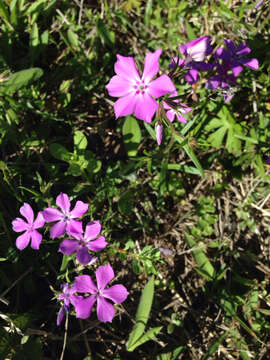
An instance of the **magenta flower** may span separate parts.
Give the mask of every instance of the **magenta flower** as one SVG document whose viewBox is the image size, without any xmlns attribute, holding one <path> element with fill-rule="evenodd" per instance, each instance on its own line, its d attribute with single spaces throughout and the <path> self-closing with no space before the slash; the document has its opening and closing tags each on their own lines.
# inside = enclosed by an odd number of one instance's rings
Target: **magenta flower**
<svg viewBox="0 0 270 360">
<path fill-rule="evenodd" d="M 24 205 L 20 208 L 20 212 L 23 217 L 27 220 L 27 222 L 21 218 L 17 218 L 12 221 L 12 227 L 15 232 L 20 232 L 24 231 L 24 233 L 18 237 L 17 236 L 16 242 L 16 246 L 19 250 L 23 250 L 26 246 L 27 247 L 31 239 L 31 248 L 37 250 L 39 249 L 42 239 L 42 235 L 36 230 L 44 226 L 45 221 L 43 217 L 41 212 L 38 213 L 36 220 L 34 220 L 34 216 L 33 211 L 31 207 L 28 203 L 24 203 Z"/>
<path fill-rule="evenodd" d="M 76 290 L 73 284 L 71 287 L 68 283 L 64 283 L 61 285 L 62 291 L 63 292 L 57 295 L 58 300 L 63 301 L 63 304 L 60 309 L 58 313 L 57 320 L 57 325 L 58 327 L 61 323 L 65 314 L 67 314 L 69 311 L 70 302 L 75 301 L 76 301 L 76 296 L 73 294 L 77 291 Z"/>
<path fill-rule="evenodd" d="M 159 69 L 158 63 L 162 50 L 158 48 L 155 52 L 146 54 L 143 74 L 140 76 L 133 58 L 117 55 L 117 61 L 114 66 L 114 68 L 116 75 L 111 78 L 110 82 L 106 86 L 110 96 L 121 98 L 115 102 L 114 107 L 116 118 L 133 114 L 138 118 L 147 122 L 151 122 L 153 116 L 158 108 L 158 104 L 155 99 L 173 91 L 175 88 L 169 76 L 164 74 L 152 81 L 153 77 L 158 73 Z"/>
<path fill-rule="evenodd" d="M 89 250 L 96 252 L 102 250 L 106 247 L 107 243 L 104 236 L 99 236 L 101 229 L 101 225 L 99 221 L 93 221 L 86 225 L 85 233 L 83 235 L 82 223 L 76 225 L 76 229 L 70 226 L 69 233 L 74 239 L 68 238 L 62 241 L 58 251 L 66 255 L 70 255 L 77 251 L 76 259 L 83 265 L 87 264 L 94 259 L 92 257 L 89 253 Z"/>
<path fill-rule="evenodd" d="M 81 222 L 73 219 L 80 218 L 88 209 L 88 204 L 84 203 L 81 201 L 77 201 L 73 210 L 70 212 L 70 201 L 68 195 L 61 192 L 56 199 L 56 203 L 61 210 L 61 211 L 57 209 L 53 208 L 49 208 L 45 209 L 42 213 L 44 218 L 45 218 L 46 222 L 57 222 L 50 228 L 50 235 L 53 239 L 62 235 L 69 231 L 70 226 L 76 229 L 78 228 L 80 231 L 80 226 Z"/>
<path fill-rule="evenodd" d="M 206 56 L 210 55 L 213 49 L 210 45 L 211 40 L 209 36 L 202 36 L 204 37 L 197 38 L 185 44 L 180 44 L 179 49 L 186 59 L 185 60 L 185 65 L 189 64 L 191 62 L 202 62 L 205 58 Z"/>
<path fill-rule="evenodd" d="M 163 101 L 163 103 L 164 109 L 169 110 L 165 113 L 170 122 L 174 122 L 175 116 L 179 122 L 186 123 L 187 121 L 185 117 L 181 114 L 185 114 L 193 110 L 192 109 L 192 108 L 187 106 L 186 104 L 181 104 L 180 105 L 179 100 L 175 99 L 176 100 L 171 100 L 168 97 L 168 101 Z M 176 91 L 171 94 L 171 97 L 175 97 L 178 95 Z"/>
<path fill-rule="evenodd" d="M 114 272 L 110 264 L 99 267 L 96 272 L 97 287 L 89 275 L 81 275 L 75 278 L 75 287 L 78 293 L 90 293 L 91 295 L 85 298 L 81 296 L 76 297 L 75 301 L 71 300 L 75 308 L 76 317 L 84 319 L 89 317 L 93 306 L 97 300 L 97 317 L 102 322 L 111 322 L 114 316 L 115 312 L 114 306 L 105 299 L 108 299 L 117 304 L 122 303 L 127 297 L 129 293 L 123 285 L 119 284 L 114 285 L 109 288 L 105 289 L 106 285 L 114 278 Z"/>
</svg>

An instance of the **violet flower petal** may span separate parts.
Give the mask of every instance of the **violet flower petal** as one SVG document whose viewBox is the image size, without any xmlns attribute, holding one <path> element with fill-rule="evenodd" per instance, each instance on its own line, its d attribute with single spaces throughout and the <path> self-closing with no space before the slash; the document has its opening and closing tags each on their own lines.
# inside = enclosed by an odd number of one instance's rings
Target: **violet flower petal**
<svg viewBox="0 0 270 360">
<path fill-rule="evenodd" d="M 24 220 L 20 218 L 16 218 L 16 219 L 12 221 L 12 227 L 15 232 L 21 232 L 29 229 L 29 224 L 27 224 Z"/>
<path fill-rule="evenodd" d="M 199 74 L 198 70 L 194 69 L 189 69 L 191 70 L 188 70 L 185 76 L 186 81 L 190 84 L 193 84 L 197 82 L 199 78 Z"/>
<path fill-rule="evenodd" d="M 77 252 L 76 258 L 80 264 L 85 265 L 86 265 L 91 261 L 92 257 L 89 253 L 88 250 L 89 249 L 85 246 L 83 247 L 81 247 Z"/>
<path fill-rule="evenodd" d="M 97 237 L 101 230 L 101 225 L 99 221 L 97 221 L 99 220 L 90 222 L 86 225 L 85 234 L 85 239 L 89 241 L 95 239 Z"/>
<path fill-rule="evenodd" d="M 66 222 L 61 220 L 52 226 L 50 230 L 50 235 L 52 239 L 54 239 L 63 235 L 66 231 Z"/>
<path fill-rule="evenodd" d="M 106 286 L 114 277 L 114 272 L 110 264 L 106 264 L 108 265 L 101 266 L 97 269 L 96 274 L 97 283 L 97 287 L 99 290 L 103 290 Z"/>
<path fill-rule="evenodd" d="M 20 212 L 22 216 L 24 216 L 27 220 L 29 224 L 32 224 L 34 219 L 34 216 L 33 211 L 31 207 L 28 203 L 24 203 L 24 205 L 20 208 Z"/>
<path fill-rule="evenodd" d="M 105 300 L 102 296 L 98 296 L 97 299 L 97 315 L 98 319 L 102 322 L 112 322 L 115 312 L 114 306 L 110 303 Z"/>
<path fill-rule="evenodd" d="M 69 212 L 70 208 L 70 202 L 69 198 L 67 194 L 61 192 L 57 197 L 56 200 L 56 204 L 60 207 L 62 211 L 66 214 Z"/>
<path fill-rule="evenodd" d="M 128 95 L 133 89 L 132 90 L 132 85 L 131 81 L 130 84 L 126 81 L 128 80 L 117 75 L 116 75 L 112 77 L 106 87 L 110 96 L 117 97 L 122 97 Z"/>
<path fill-rule="evenodd" d="M 16 243 L 16 247 L 20 250 L 22 250 L 27 247 L 30 241 L 30 238 L 31 236 L 29 231 L 26 231 L 26 232 L 18 237 L 17 236 Z"/>
<path fill-rule="evenodd" d="M 39 212 L 37 215 L 37 217 L 35 221 L 33 223 L 33 229 L 37 229 L 43 227 L 45 223 L 45 220 L 43 216 L 42 212 Z"/>
<path fill-rule="evenodd" d="M 72 254 L 78 249 L 79 245 L 78 241 L 70 239 L 64 239 L 61 243 L 58 251 L 66 255 L 70 255 Z"/>
<path fill-rule="evenodd" d="M 120 284 L 116 284 L 107 289 L 105 289 L 102 291 L 102 295 L 106 298 L 107 298 L 118 304 L 121 303 L 126 300 L 126 299 L 129 294 L 129 293 L 125 287 L 126 286 L 124 286 Z"/>
<path fill-rule="evenodd" d="M 37 230 L 33 230 L 31 233 L 31 248 L 37 250 L 39 250 L 40 244 L 42 240 L 42 236 Z"/>
<path fill-rule="evenodd" d="M 86 212 L 87 212 L 89 206 L 88 204 L 81 201 L 77 201 L 74 208 L 70 213 L 70 217 L 73 218 L 79 218 Z"/>
<path fill-rule="evenodd" d="M 52 222 L 57 221 L 63 218 L 63 214 L 58 209 L 52 208 L 47 208 L 41 212 L 46 222 Z"/>
<path fill-rule="evenodd" d="M 76 314 L 76 317 L 79 318 L 85 319 L 89 317 L 91 313 L 92 309 L 93 306 L 96 300 L 96 296 L 94 295 L 92 295 L 84 299 L 82 296 L 74 296 L 72 303 L 74 306 Z"/>
<path fill-rule="evenodd" d="M 80 275 L 75 278 L 74 289 L 76 289 L 77 292 L 85 293 L 96 294 L 98 290 L 95 284 L 89 275 Z"/>
<path fill-rule="evenodd" d="M 66 232 L 71 235 L 75 237 L 75 238 L 79 240 L 83 232 L 82 226 L 82 222 L 77 220 L 71 219 L 66 225 Z"/>
<path fill-rule="evenodd" d="M 107 242 L 105 241 L 105 237 L 101 236 L 100 237 L 93 241 L 86 243 L 87 248 L 92 251 L 97 252 L 102 250 L 107 246 Z"/>
<path fill-rule="evenodd" d="M 253 59 L 241 59 L 241 63 L 246 66 L 252 69 L 253 70 L 257 70 L 259 67 L 259 63 L 257 59 L 255 58 L 251 58 Z"/>
</svg>

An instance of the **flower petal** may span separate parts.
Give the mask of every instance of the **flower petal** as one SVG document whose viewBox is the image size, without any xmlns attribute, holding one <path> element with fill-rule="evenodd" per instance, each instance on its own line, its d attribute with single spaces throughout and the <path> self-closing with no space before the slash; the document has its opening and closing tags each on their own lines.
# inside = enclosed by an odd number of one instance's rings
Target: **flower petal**
<svg viewBox="0 0 270 360">
<path fill-rule="evenodd" d="M 152 122 L 152 119 L 158 107 L 158 105 L 156 101 L 150 96 L 147 94 L 143 94 L 145 95 L 138 94 L 140 95 L 136 95 L 136 103 L 134 111 L 135 115 L 138 119 L 143 120 L 149 123 Z"/>
<path fill-rule="evenodd" d="M 257 59 L 255 58 L 251 58 L 253 59 L 242 59 L 241 62 L 243 65 L 247 66 L 253 70 L 257 70 L 259 67 L 259 63 Z"/>
<path fill-rule="evenodd" d="M 26 231 L 26 232 L 18 237 L 17 236 L 16 243 L 16 247 L 20 250 L 22 250 L 27 247 L 30 241 L 30 238 L 31 236 L 29 231 Z"/>
<path fill-rule="evenodd" d="M 97 315 L 98 319 L 102 322 L 112 322 L 115 312 L 114 306 L 110 303 L 106 301 L 103 297 L 99 296 L 97 298 Z"/>
<path fill-rule="evenodd" d="M 50 230 L 50 235 L 52 239 L 54 239 L 63 235 L 66 231 L 66 222 L 61 220 L 52 226 Z"/>
<path fill-rule="evenodd" d="M 75 220 L 71 220 L 67 223 L 66 228 L 66 232 L 74 237 L 78 240 L 80 240 L 82 236 L 83 230 L 82 226 L 82 222 L 80 221 Z"/>
<path fill-rule="evenodd" d="M 107 245 L 107 242 L 105 241 L 105 237 L 101 236 L 99 238 L 86 244 L 86 245 L 88 248 L 90 250 L 95 252 L 103 250 Z"/>
<path fill-rule="evenodd" d="M 129 81 L 125 78 L 116 75 L 111 78 L 109 83 L 106 86 L 107 89 L 110 96 L 117 97 L 122 97 L 127 95 L 133 90 L 132 86 L 133 86 L 132 82 Z"/>
<path fill-rule="evenodd" d="M 84 299 L 82 296 L 77 296 L 72 298 L 72 303 L 74 306 L 76 314 L 76 317 L 79 318 L 85 319 L 89 317 L 91 313 L 92 309 L 93 306 L 96 300 L 96 296 L 94 295 L 92 295 Z"/>
<path fill-rule="evenodd" d="M 70 217 L 73 218 L 79 218 L 86 212 L 87 212 L 89 206 L 88 204 L 81 201 L 77 201 L 74 208 L 70 213 Z"/>
<path fill-rule="evenodd" d="M 45 220 L 43 216 L 42 212 L 39 212 L 36 219 L 33 224 L 33 229 L 37 229 L 43 227 L 45 222 Z"/>
<path fill-rule="evenodd" d="M 157 122 L 155 126 L 155 130 L 156 138 L 158 146 L 160 146 L 162 141 L 163 133 L 163 125 L 159 122 Z"/>
<path fill-rule="evenodd" d="M 172 81 L 169 76 L 164 74 L 165 75 L 162 75 L 153 81 L 149 84 L 149 95 L 153 96 L 155 98 L 159 98 L 159 97 L 176 90 L 174 85 Z"/>
<path fill-rule="evenodd" d="M 83 247 L 81 247 L 77 252 L 76 258 L 80 264 L 85 265 L 86 265 L 91 261 L 92 257 L 89 253 L 88 250 L 89 249 L 85 246 Z"/>
<path fill-rule="evenodd" d="M 126 300 L 126 299 L 129 294 L 129 293 L 125 287 L 126 286 L 124 286 L 120 284 L 116 284 L 109 288 L 103 290 L 102 294 L 104 297 L 109 299 L 118 304 L 121 303 Z"/>
<path fill-rule="evenodd" d="M 97 292 L 97 288 L 95 284 L 89 275 L 80 275 L 75 278 L 74 288 L 75 288 L 77 292 L 86 293 L 96 294 Z"/>
<path fill-rule="evenodd" d="M 142 77 L 143 78 L 141 79 L 145 81 L 145 83 L 149 83 L 154 76 L 158 73 L 159 67 L 159 58 L 162 52 L 162 49 L 157 49 L 155 52 L 151 53 L 152 52 L 147 53 L 144 64 L 144 69 Z"/>
<path fill-rule="evenodd" d="M 121 117 L 122 116 L 126 116 L 132 114 L 134 111 L 135 106 L 136 102 L 136 96 L 132 93 L 117 100 L 114 104 L 114 109 L 116 117 L 117 118 Z"/>
<path fill-rule="evenodd" d="M 60 207 L 62 211 L 66 214 L 69 212 L 70 208 L 70 201 L 68 195 L 63 193 L 61 193 L 57 196 L 56 200 L 56 204 Z"/>
<path fill-rule="evenodd" d="M 57 221 L 63 218 L 63 213 L 58 210 L 59 209 L 51 208 L 47 208 L 41 212 L 46 222 L 52 222 Z"/>
<path fill-rule="evenodd" d="M 33 223 L 34 216 L 33 211 L 31 207 L 28 203 L 24 203 L 24 204 L 20 209 L 21 216 L 22 215 L 26 218 L 28 223 L 31 224 Z"/>
<path fill-rule="evenodd" d="M 14 231 L 17 232 L 21 232 L 26 230 L 29 229 L 29 224 L 27 224 L 24 220 L 20 218 L 16 218 L 16 219 L 12 221 L 12 226 Z"/>
<path fill-rule="evenodd" d="M 193 84 L 197 82 L 199 78 L 199 74 L 198 70 L 194 69 L 189 69 L 191 70 L 188 70 L 185 76 L 186 81 L 190 84 L 192 85 Z"/>
<path fill-rule="evenodd" d="M 110 264 L 106 264 L 108 265 L 101 266 L 97 269 L 96 274 L 97 283 L 97 287 L 99 290 L 103 290 L 108 283 L 114 278 L 114 272 Z"/>
<path fill-rule="evenodd" d="M 85 238 L 87 241 L 95 239 L 97 237 L 101 230 L 101 225 L 99 221 L 98 220 L 96 221 L 89 222 L 86 226 L 84 239 Z"/>
<path fill-rule="evenodd" d="M 64 239 L 61 243 L 58 251 L 66 255 L 70 255 L 72 254 L 78 249 L 79 245 L 78 241 L 70 239 Z"/>
<path fill-rule="evenodd" d="M 140 77 L 134 60 L 133 57 L 127 57 L 117 54 L 117 61 L 114 66 L 115 73 L 125 79 L 129 81 L 140 81 Z"/>
<path fill-rule="evenodd" d="M 40 244 L 42 240 L 42 236 L 38 231 L 34 230 L 32 230 L 31 233 L 31 247 L 32 249 L 39 250 Z"/>
</svg>

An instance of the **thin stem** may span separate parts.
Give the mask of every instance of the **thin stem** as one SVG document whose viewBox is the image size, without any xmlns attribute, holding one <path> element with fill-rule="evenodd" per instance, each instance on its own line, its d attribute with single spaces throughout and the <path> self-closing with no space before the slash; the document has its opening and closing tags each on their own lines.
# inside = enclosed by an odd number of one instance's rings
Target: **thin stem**
<svg viewBox="0 0 270 360">
<path fill-rule="evenodd" d="M 63 360 L 66 346 L 67 340 L 68 324 L 68 313 L 66 313 L 65 328 L 64 338 L 63 342 L 63 346 L 61 355 L 59 360 Z"/>
</svg>

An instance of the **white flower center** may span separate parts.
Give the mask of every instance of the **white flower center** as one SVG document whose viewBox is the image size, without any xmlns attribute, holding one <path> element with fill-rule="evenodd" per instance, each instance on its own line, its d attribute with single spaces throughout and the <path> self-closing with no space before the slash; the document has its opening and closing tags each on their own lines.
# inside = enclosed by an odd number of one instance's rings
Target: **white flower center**
<svg viewBox="0 0 270 360">
<path fill-rule="evenodd" d="M 134 84 L 134 89 L 135 95 L 143 95 L 147 92 L 149 88 L 147 84 L 145 84 L 144 80 L 139 80 L 141 81 L 136 81 L 135 86 Z"/>
</svg>

